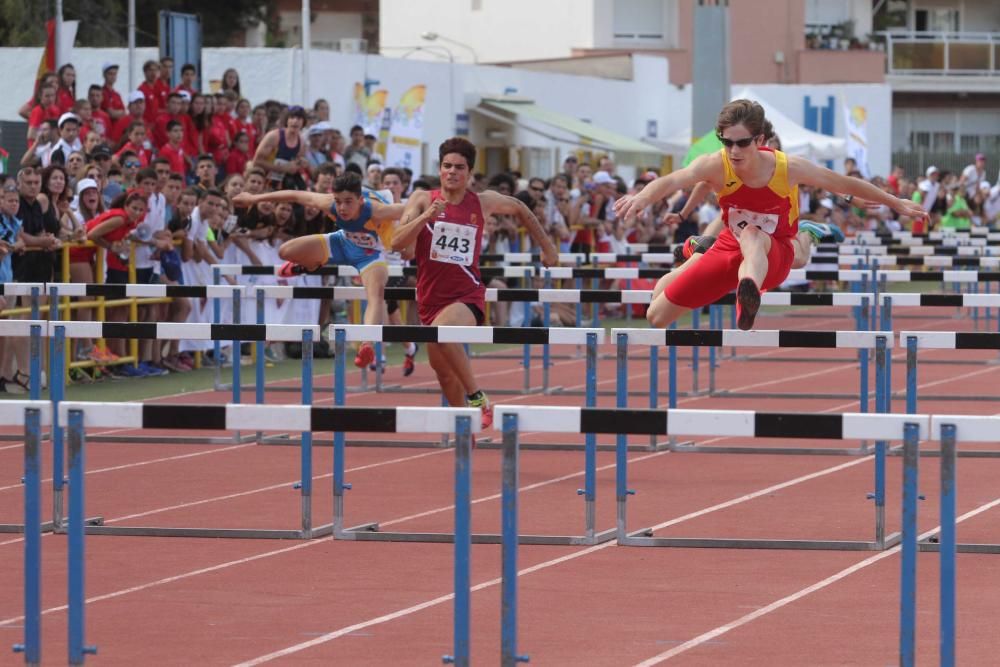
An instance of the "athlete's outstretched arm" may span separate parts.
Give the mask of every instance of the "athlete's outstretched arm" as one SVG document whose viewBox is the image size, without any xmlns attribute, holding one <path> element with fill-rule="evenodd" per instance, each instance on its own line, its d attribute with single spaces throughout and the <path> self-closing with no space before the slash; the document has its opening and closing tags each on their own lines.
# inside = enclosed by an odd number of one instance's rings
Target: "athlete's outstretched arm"
<svg viewBox="0 0 1000 667">
<path fill-rule="evenodd" d="M 702 181 L 695 185 L 691 193 L 680 212 L 676 213 L 667 213 L 664 217 L 664 223 L 673 225 L 678 224 L 690 217 L 699 206 L 703 203 L 705 199 L 712 190 L 712 185 L 706 181 Z"/>
<path fill-rule="evenodd" d="M 790 156 L 788 160 L 789 179 L 792 183 L 817 186 L 838 194 L 854 196 L 870 202 L 874 201 L 888 206 L 901 214 L 913 218 L 923 218 L 927 215 L 921 204 L 905 199 L 901 199 L 891 195 L 862 179 L 838 174 L 803 158 Z"/>
<path fill-rule="evenodd" d="M 402 252 L 411 247 L 415 242 L 423 225 L 444 209 L 446 203 L 442 198 L 436 201 L 431 206 L 429 193 L 425 191 L 416 191 L 408 200 L 399 223 L 394 231 L 391 243 L 391 250 L 398 252 Z"/>
<path fill-rule="evenodd" d="M 484 216 L 495 215 L 515 215 L 534 241 L 541 249 L 541 256 L 544 266 L 552 266 L 558 263 L 558 253 L 554 245 L 533 213 L 519 199 L 492 191 L 487 191 L 479 194 Z"/>
<path fill-rule="evenodd" d="M 263 201 L 271 201 L 277 203 L 285 203 L 298 204 L 319 209 L 325 212 L 329 212 L 334 203 L 334 195 L 296 190 L 280 190 L 278 191 L 253 194 L 246 192 L 242 192 L 233 198 L 233 205 L 237 207 L 249 207 Z"/>
<path fill-rule="evenodd" d="M 640 192 L 634 195 L 626 195 L 615 202 L 615 212 L 618 218 L 627 220 L 633 217 L 648 206 L 670 195 L 679 189 L 693 186 L 702 181 L 708 181 L 713 188 L 722 177 L 723 171 L 721 159 L 718 153 L 698 157 L 686 167 L 656 179 L 650 183 Z"/>
</svg>

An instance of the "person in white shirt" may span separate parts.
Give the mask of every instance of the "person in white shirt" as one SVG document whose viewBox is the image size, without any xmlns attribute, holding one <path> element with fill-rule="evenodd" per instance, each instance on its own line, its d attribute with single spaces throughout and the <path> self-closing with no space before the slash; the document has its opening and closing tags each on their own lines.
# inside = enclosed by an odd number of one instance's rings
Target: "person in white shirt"
<svg viewBox="0 0 1000 667">
<path fill-rule="evenodd" d="M 64 114 L 59 118 L 58 127 L 59 138 L 52 146 L 51 150 L 41 156 L 43 168 L 52 163 L 64 164 L 71 153 L 84 150 L 79 138 L 80 120 L 78 116 L 69 112 Z"/>
<path fill-rule="evenodd" d="M 982 153 L 977 153 L 974 158 L 974 162 L 963 169 L 960 179 L 960 184 L 965 190 L 968 199 L 972 199 L 975 195 L 980 183 L 986 179 L 986 156 Z"/>
</svg>

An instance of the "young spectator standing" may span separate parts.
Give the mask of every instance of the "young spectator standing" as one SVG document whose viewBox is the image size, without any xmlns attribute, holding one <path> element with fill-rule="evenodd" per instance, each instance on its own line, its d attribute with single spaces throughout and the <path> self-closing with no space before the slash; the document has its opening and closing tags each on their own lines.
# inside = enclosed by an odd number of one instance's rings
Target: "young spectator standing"
<svg viewBox="0 0 1000 667">
<path fill-rule="evenodd" d="M 330 124 L 323 121 L 319 121 L 308 128 L 307 134 L 308 146 L 305 152 L 305 156 L 310 166 L 313 171 L 321 165 L 330 161 L 324 141 L 324 134 Z"/>
<path fill-rule="evenodd" d="M 199 199 L 203 193 L 216 188 L 217 183 L 218 169 L 213 157 L 211 155 L 203 154 L 198 156 L 195 167 L 195 174 L 197 181 L 195 187 L 199 192 Z"/>
<path fill-rule="evenodd" d="M 83 147 L 79 138 L 80 118 L 74 114 L 67 112 L 60 117 L 58 123 L 59 139 L 42 159 L 43 166 L 50 164 L 65 164 L 67 158 L 73 151 L 81 151 Z"/>
<path fill-rule="evenodd" d="M 371 157 L 371 153 L 365 143 L 364 129 L 358 125 L 354 125 L 350 131 L 350 143 L 342 153 L 346 162 L 356 164 L 363 171 L 367 166 L 368 161 Z"/>
<path fill-rule="evenodd" d="M 247 165 L 251 158 L 249 153 L 250 147 L 250 141 L 246 132 L 241 130 L 235 136 L 232 147 L 230 148 L 225 167 L 228 175 L 244 174 Z"/>
<path fill-rule="evenodd" d="M 181 81 L 174 90 L 178 92 L 185 91 L 193 98 L 198 92 L 194 87 L 197 79 L 197 70 L 193 64 L 188 63 L 183 66 L 181 72 Z"/>
<path fill-rule="evenodd" d="M 0 283 L 13 282 L 14 276 L 12 258 L 17 254 L 23 253 L 25 246 L 21 233 L 21 221 L 18 215 L 20 200 L 17 183 L 13 179 L 6 177 L 0 177 Z M 3 337 L 0 341 L 0 393 L 26 393 L 29 389 L 29 377 L 27 373 L 28 357 L 27 339 Z M 0 310 L 16 305 L 16 301 L 12 299 L 8 302 L 4 297 L 0 296 Z"/>
<path fill-rule="evenodd" d="M 104 81 L 101 109 L 107 113 L 114 122 L 126 115 L 126 108 L 120 95 L 115 91 L 114 86 L 116 82 L 119 69 L 117 64 L 107 62 L 102 65 L 102 73 Z"/>
<path fill-rule="evenodd" d="M 964 190 L 965 195 L 967 199 L 973 198 L 978 190 L 980 183 L 986 180 L 986 156 L 982 153 L 976 153 L 973 164 L 970 164 L 963 169 L 960 179 L 960 185 Z"/>
<path fill-rule="evenodd" d="M 74 242 L 85 242 L 87 238 L 86 223 L 104 213 L 105 209 L 97 180 L 84 178 L 77 185 L 77 195 L 74 206 L 70 210 L 72 229 L 66 231 Z M 69 251 L 69 281 L 75 283 L 95 283 L 94 266 L 94 253 L 92 249 L 80 247 L 71 247 Z M 94 346 L 92 339 L 77 339 L 75 359 L 107 363 L 117 360 L 117 356 L 102 348 Z M 76 310 L 74 318 L 83 321 L 90 321 L 94 312 L 90 308 Z"/>
<path fill-rule="evenodd" d="M 314 103 L 313 112 L 317 122 L 330 122 L 330 109 L 328 101 L 326 99 L 320 98 Z"/>
<path fill-rule="evenodd" d="M 71 112 L 76 101 L 76 76 L 74 66 L 67 63 L 58 69 L 58 87 L 56 105 L 59 109 L 61 113 Z"/>
<path fill-rule="evenodd" d="M 56 120 L 61 116 L 59 108 L 56 104 L 56 88 L 53 86 L 46 86 L 40 89 L 38 97 L 38 102 L 31 110 L 28 120 L 28 126 L 27 137 L 29 145 L 36 140 L 39 129 L 42 124 L 45 120 Z"/>
<path fill-rule="evenodd" d="M 59 81 L 56 73 L 50 71 L 43 74 L 36 82 L 34 88 L 33 96 L 19 108 L 18 115 L 25 120 L 28 120 L 32 109 L 40 103 L 40 95 L 42 88 L 49 87 L 57 88 Z"/>
<path fill-rule="evenodd" d="M 174 64 L 174 60 L 169 56 L 165 56 L 160 59 L 160 75 L 157 83 L 158 93 L 161 100 L 166 100 L 166 98 L 172 91 L 172 80 Z"/>
<path fill-rule="evenodd" d="M 147 167 L 153 158 L 153 152 L 147 139 L 147 134 L 146 125 L 140 121 L 136 121 L 128 128 L 126 140 L 115 155 L 120 164 L 123 164 L 123 156 L 127 153 L 132 152 L 138 157 L 141 167 Z"/>
<path fill-rule="evenodd" d="M 158 150 L 168 142 L 167 135 L 167 124 L 171 121 L 177 121 L 183 124 L 186 135 L 188 132 L 188 127 L 185 123 L 191 124 L 191 118 L 182 112 L 183 100 L 180 93 L 175 92 L 168 94 L 165 108 L 157 117 L 152 133 L 152 140 Z"/>
<path fill-rule="evenodd" d="M 187 154 L 184 148 L 184 129 L 181 123 L 175 120 L 169 120 L 166 126 L 167 143 L 160 147 L 159 156 L 167 160 L 171 172 L 181 175 L 186 175 L 191 167 L 191 159 Z"/>
<path fill-rule="evenodd" d="M 165 93 L 161 98 L 162 89 L 159 83 L 160 65 L 156 60 L 147 60 L 143 66 L 143 72 L 145 79 L 137 89 L 145 96 L 145 107 L 143 115 L 144 120 L 150 125 L 154 124 L 161 109 L 166 108 L 166 98 Z"/>
<path fill-rule="evenodd" d="M 101 86 L 94 84 L 88 90 L 88 101 L 90 101 L 92 122 L 91 127 L 102 139 L 107 137 L 113 126 L 111 118 L 106 111 L 102 110 L 103 100 L 103 90 Z"/>
<path fill-rule="evenodd" d="M 239 74 L 235 68 L 229 68 L 224 71 L 221 84 L 221 91 L 225 92 L 230 91 L 234 92 L 237 96 L 241 95 Z"/>
<path fill-rule="evenodd" d="M 188 113 L 191 120 L 190 131 L 186 132 L 185 139 L 187 143 L 186 147 L 190 155 L 199 155 L 207 152 L 205 135 L 209 132 L 211 121 L 211 113 L 208 108 L 208 97 L 196 93 L 191 100 Z"/>
<path fill-rule="evenodd" d="M 233 113 L 234 115 L 236 132 L 244 132 L 248 135 L 249 143 L 249 152 L 252 153 L 256 150 L 258 136 L 258 131 L 256 126 L 253 121 L 251 103 L 246 98 L 240 98 L 237 102 Z"/>
<path fill-rule="evenodd" d="M 115 122 L 108 137 L 111 146 L 116 146 L 122 141 L 133 124 L 137 123 L 141 123 L 145 125 L 145 119 L 146 99 L 143 93 L 137 90 L 129 93 L 128 114 L 120 116 Z"/>
<path fill-rule="evenodd" d="M 928 218 L 917 218 L 913 220 L 912 233 L 921 234 L 936 226 L 942 211 L 937 203 L 938 195 L 941 187 L 940 178 L 940 172 L 937 167 L 932 165 L 928 167 L 925 173 L 925 179 L 918 184 L 918 188 L 913 196 L 913 200 L 921 204 L 924 210 L 928 214 Z"/>
</svg>

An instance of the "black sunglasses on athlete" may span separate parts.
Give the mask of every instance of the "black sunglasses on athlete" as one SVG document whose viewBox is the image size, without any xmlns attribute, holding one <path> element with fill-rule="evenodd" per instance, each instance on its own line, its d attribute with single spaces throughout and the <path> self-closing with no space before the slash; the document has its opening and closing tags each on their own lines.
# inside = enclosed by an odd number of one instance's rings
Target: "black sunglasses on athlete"
<svg viewBox="0 0 1000 667">
<path fill-rule="evenodd" d="M 734 145 L 742 148 L 746 148 L 755 140 L 758 135 L 754 135 L 737 140 L 733 140 L 725 138 L 718 134 L 717 136 L 722 145 L 728 148 L 734 147 Z"/>
</svg>

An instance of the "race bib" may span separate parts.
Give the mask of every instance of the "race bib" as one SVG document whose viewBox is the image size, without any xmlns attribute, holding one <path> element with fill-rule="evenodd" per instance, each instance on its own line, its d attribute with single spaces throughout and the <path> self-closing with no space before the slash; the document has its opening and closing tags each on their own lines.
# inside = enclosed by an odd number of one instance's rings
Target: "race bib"
<svg viewBox="0 0 1000 667">
<path fill-rule="evenodd" d="M 762 231 L 769 234 L 773 234 L 777 227 L 779 220 L 779 215 L 773 214 L 762 213 L 736 207 L 730 207 L 728 214 L 728 224 L 732 233 L 736 238 L 740 238 L 743 229 L 750 225 L 755 226 Z"/>
<path fill-rule="evenodd" d="M 430 253 L 430 260 L 466 266 L 471 266 L 474 258 L 476 237 L 478 228 L 474 226 L 458 224 L 439 220 L 434 223 Z"/>
<path fill-rule="evenodd" d="M 346 231 L 344 233 L 346 239 L 360 248 L 368 250 L 373 250 L 378 249 L 378 241 L 375 236 L 366 232 Z"/>
</svg>

